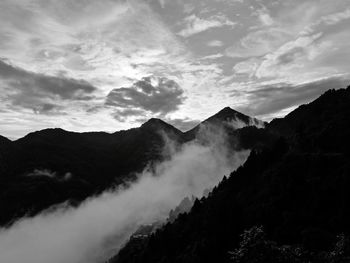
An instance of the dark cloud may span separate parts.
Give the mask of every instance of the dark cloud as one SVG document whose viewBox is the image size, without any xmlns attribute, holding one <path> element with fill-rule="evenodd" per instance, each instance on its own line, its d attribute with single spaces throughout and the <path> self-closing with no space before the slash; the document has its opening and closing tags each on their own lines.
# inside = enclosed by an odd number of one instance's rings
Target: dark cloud
<svg viewBox="0 0 350 263">
<path fill-rule="evenodd" d="M 95 87 L 84 81 L 44 75 L 31 72 L 12 66 L 0 60 L 0 81 L 7 89 L 6 100 L 15 106 L 19 106 L 32 109 L 37 113 L 47 113 L 60 108 L 59 104 L 63 100 L 89 100 L 93 97 L 91 95 L 96 89 Z"/>
<path fill-rule="evenodd" d="M 299 85 L 294 85 L 285 83 L 263 86 L 253 91 L 248 92 L 249 106 L 236 108 L 238 110 L 254 116 L 266 115 L 279 112 L 284 109 L 302 104 L 307 103 L 313 100 L 329 89 L 334 89 L 345 88 L 349 83 L 349 79 L 334 77 Z"/>
<path fill-rule="evenodd" d="M 143 113 L 150 113 L 159 116 L 166 116 L 168 113 L 176 111 L 183 102 L 185 98 L 183 94 L 185 93 L 175 81 L 165 78 L 146 77 L 139 81 L 138 81 L 131 86 L 112 90 L 108 95 L 105 104 L 108 106 L 116 107 L 116 114 L 114 115 L 116 119 L 125 118 L 131 116 L 139 116 Z"/>
</svg>

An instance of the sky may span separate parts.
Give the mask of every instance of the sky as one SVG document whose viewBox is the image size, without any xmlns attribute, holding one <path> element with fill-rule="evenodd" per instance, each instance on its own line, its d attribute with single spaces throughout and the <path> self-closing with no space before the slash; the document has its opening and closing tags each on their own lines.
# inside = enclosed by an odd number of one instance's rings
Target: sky
<svg viewBox="0 0 350 263">
<path fill-rule="evenodd" d="M 227 106 L 266 121 L 283 116 L 301 104 L 312 101 L 329 88 L 344 88 L 349 85 L 350 51 L 350 1 L 344 0 L 131 0 L 0 0 L 0 134 L 15 139 L 33 131 L 53 127 L 58 127 L 73 131 L 104 131 L 111 132 L 138 126 L 151 117 L 161 118 L 184 131 Z"/>
</svg>

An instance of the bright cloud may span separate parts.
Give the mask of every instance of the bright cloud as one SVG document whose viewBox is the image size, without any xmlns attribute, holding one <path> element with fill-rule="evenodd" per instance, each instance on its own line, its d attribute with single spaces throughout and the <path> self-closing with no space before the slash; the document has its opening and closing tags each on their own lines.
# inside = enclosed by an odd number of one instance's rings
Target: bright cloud
<svg viewBox="0 0 350 263">
<path fill-rule="evenodd" d="M 229 26 L 234 27 L 235 23 L 222 16 L 217 16 L 211 17 L 207 19 L 203 19 L 195 15 L 192 15 L 186 18 L 185 17 L 185 21 L 186 27 L 178 33 L 180 36 L 185 37 L 189 37 L 196 34 L 203 32 L 210 29 L 215 28 L 226 26 Z"/>
</svg>

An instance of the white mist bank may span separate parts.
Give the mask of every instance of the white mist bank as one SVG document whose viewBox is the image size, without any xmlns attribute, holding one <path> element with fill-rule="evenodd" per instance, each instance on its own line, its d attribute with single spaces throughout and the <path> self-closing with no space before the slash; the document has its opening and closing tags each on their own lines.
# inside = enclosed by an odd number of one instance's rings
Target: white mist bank
<svg viewBox="0 0 350 263">
<path fill-rule="evenodd" d="M 146 170 L 139 176 L 139 180 L 126 189 L 110 191 L 86 201 L 77 208 L 68 207 L 64 204 L 46 211 L 35 217 L 22 219 L 7 229 L 0 229 L 0 263 L 95 263 L 104 262 L 124 244 L 139 225 L 165 219 L 171 209 L 178 205 L 184 197 L 193 195 L 200 196 L 204 190 L 215 185 L 226 175 L 243 163 L 248 155 L 248 151 L 236 153 L 229 151 L 225 146 L 225 135 L 219 132 L 212 133 L 207 130 L 202 133 L 201 137 L 206 139 L 204 144 L 197 141 L 185 144 L 180 150 L 173 152 L 169 160 L 159 164 L 152 171 Z"/>
<path fill-rule="evenodd" d="M 249 126 L 254 126 L 258 128 L 263 128 L 265 127 L 265 123 L 262 121 L 255 118 L 249 118 L 249 122 L 247 123 L 239 119 L 233 119 L 229 121 L 226 121 L 225 124 L 234 129 L 240 129 Z"/>
</svg>

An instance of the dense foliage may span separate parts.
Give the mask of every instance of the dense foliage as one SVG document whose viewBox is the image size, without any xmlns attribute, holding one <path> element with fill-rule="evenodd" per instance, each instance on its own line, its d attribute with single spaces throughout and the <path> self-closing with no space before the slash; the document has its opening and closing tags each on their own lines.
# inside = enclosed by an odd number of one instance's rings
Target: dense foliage
<svg viewBox="0 0 350 263">
<path fill-rule="evenodd" d="M 318 251 L 316 252 L 307 250 L 301 246 L 280 245 L 273 241 L 267 239 L 263 227 L 254 226 L 248 230 L 245 230 L 241 237 L 241 241 L 238 248 L 231 252 L 230 251 L 231 258 L 233 263 L 268 263 L 272 262 L 277 263 L 307 263 L 311 262 L 328 263 L 343 263 L 350 262 L 350 239 L 343 234 L 338 235 L 334 244 L 328 251 Z"/>
</svg>

